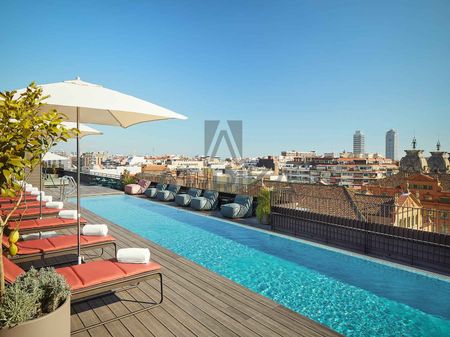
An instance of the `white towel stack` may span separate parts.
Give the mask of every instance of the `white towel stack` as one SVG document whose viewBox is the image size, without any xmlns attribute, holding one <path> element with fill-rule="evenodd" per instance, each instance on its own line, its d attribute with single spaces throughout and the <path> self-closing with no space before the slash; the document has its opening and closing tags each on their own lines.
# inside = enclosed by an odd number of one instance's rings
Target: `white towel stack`
<svg viewBox="0 0 450 337">
<path fill-rule="evenodd" d="M 30 184 L 26 184 L 25 187 L 25 191 L 28 192 L 32 192 L 32 191 L 34 187 Z"/>
<path fill-rule="evenodd" d="M 77 219 L 77 211 L 75 210 L 62 210 L 58 213 L 58 217 L 65 219 Z"/>
<path fill-rule="evenodd" d="M 52 202 L 53 200 L 52 201 L 52 196 L 44 195 L 45 196 L 39 195 L 36 197 L 36 201 L 48 202 Z"/>
<path fill-rule="evenodd" d="M 147 248 L 122 248 L 117 251 L 117 258 L 118 262 L 123 263 L 145 264 L 149 263 L 150 259 L 150 250 Z"/>
<path fill-rule="evenodd" d="M 51 202 L 46 202 L 45 206 L 48 208 L 58 209 L 62 209 L 64 205 L 63 202 L 59 201 L 49 201 Z"/>
<path fill-rule="evenodd" d="M 108 233 L 108 229 L 107 225 L 103 224 L 88 224 L 82 227 L 82 235 L 89 236 L 106 236 Z"/>
</svg>

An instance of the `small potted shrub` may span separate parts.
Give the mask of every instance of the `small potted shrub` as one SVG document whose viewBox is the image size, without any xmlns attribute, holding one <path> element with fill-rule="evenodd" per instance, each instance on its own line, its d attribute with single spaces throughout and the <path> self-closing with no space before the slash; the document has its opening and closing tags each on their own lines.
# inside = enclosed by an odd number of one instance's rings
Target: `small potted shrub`
<svg viewBox="0 0 450 337">
<path fill-rule="evenodd" d="M 122 188 L 129 184 L 133 184 L 136 183 L 136 179 L 135 177 L 131 175 L 129 171 L 125 169 L 121 175 L 120 178 Z"/>
<path fill-rule="evenodd" d="M 269 222 L 269 218 L 271 210 L 270 201 L 270 191 L 268 188 L 264 187 L 262 188 L 261 188 L 258 195 L 257 202 L 256 214 L 258 221 L 262 224 L 268 224 Z"/>
<path fill-rule="evenodd" d="M 4 293 L 0 301 L 0 336 L 10 336 L 19 337 L 34 336 L 57 337 L 70 336 L 70 289 L 64 277 L 56 272 L 53 268 L 43 268 L 39 270 L 32 268 L 29 271 L 18 277 L 14 283 L 6 286 Z"/>
</svg>

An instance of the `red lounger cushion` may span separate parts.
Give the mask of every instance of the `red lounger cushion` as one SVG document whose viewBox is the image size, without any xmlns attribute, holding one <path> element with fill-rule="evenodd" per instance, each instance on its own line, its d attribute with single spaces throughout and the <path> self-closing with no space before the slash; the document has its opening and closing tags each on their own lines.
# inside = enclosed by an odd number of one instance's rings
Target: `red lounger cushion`
<svg viewBox="0 0 450 337">
<path fill-rule="evenodd" d="M 96 285 L 113 280 L 119 280 L 124 277 L 131 276 L 146 272 L 157 271 L 162 267 L 154 261 L 147 264 L 126 264 L 117 262 L 114 258 L 110 260 L 105 260 L 90 262 L 84 264 L 71 266 L 69 267 L 57 268 L 56 271 L 65 277 L 72 290 L 76 290 L 82 288 Z M 24 273 L 24 270 L 12 262 L 4 256 L 2 256 L 4 267 L 5 280 L 10 283 L 13 283 L 17 277 Z"/>
<path fill-rule="evenodd" d="M 20 209 L 13 212 L 12 217 L 14 218 L 24 216 L 39 216 L 40 214 L 40 209 L 38 208 L 31 208 L 33 209 L 28 209 L 24 210 Z M 60 211 L 60 209 L 56 209 L 43 207 L 42 210 L 42 214 L 45 215 L 57 215 Z M 6 216 L 9 212 L 5 210 L 1 212 L 3 214 L 1 215 Z"/>
<path fill-rule="evenodd" d="M 18 248 L 18 255 L 22 255 L 42 253 L 56 251 L 60 250 L 73 248 L 77 246 L 77 234 L 71 235 L 65 235 L 57 236 L 49 238 L 32 240 L 26 241 L 19 241 L 16 243 Z M 80 236 L 80 241 L 82 246 L 115 241 L 115 238 L 111 236 Z M 3 245 L 8 248 L 10 244 L 7 236 L 3 236 Z"/>
<path fill-rule="evenodd" d="M 21 202 L 18 207 L 18 209 L 29 208 L 35 208 L 40 206 L 40 202 L 38 201 L 29 201 L 27 202 Z M 3 203 L 5 204 L 0 204 L 0 209 L 3 210 L 10 210 L 14 208 L 16 206 L 15 203 Z M 45 203 L 43 203 L 43 207 L 45 207 Z"/>
<path fill-rule="evenodd" d="M 19 276 L 25 272 L 24 270 L 12 262 L 3 255 L 2 257 L 3 261 L 4 271 L 5 280 L 9 283 L 13 283 L 16 279 Z"/>
<path fill-rule="evenodd" d="M 66 277 L 67 280 L 72 290 L 88 287 L 115 280 L 119 280 L 128 276 L 131 276 L 146 272 L 155 271 L 161 269 L 160 265 L 154 262 L 150 262 L 147 264 L 126 264 L 117 262 L 114 258 L 110 260 L 104 260 L 91 262 L 79 265 L 69 266 L 71 267 L 58 268 L 57 272 Z"/>
<path fill-rule="evenodd" d="M 12 197 L 14 198 L 6 197 L 0 197 L 0 203 L 13 203 L 18 201 L 19 199 L 19 197 Z M 37 197 L 38 196 L 27 195 L 22 197 L 22 201 L 36 201 Z"/>
<path fill-rule="evenodd" d="M 45 227 L 57 227 L 72 226 L 77 224 L 77 219 L 49 218 L 44 218 L 42 219 L 37 219 L 25 220 L 18 222 L 9 222 L 8 225 L 9 230 L 15 230 L 17 227 L 19 230 L 24 230 L 37 229 Z M 80 222 L 82 224 L 86 224 L 87 220 L 81 217 Z"/>
</svg>

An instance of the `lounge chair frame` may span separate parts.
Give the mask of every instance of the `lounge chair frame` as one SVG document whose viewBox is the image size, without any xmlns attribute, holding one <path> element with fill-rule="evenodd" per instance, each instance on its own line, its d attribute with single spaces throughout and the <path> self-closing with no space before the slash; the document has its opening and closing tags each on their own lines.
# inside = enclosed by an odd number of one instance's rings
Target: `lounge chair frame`
<svg viewBox="0 0 450 337">
<path fill-rule="evenodd" d="M 164 298 L 163 287 L 163 275 L 161 271 L 153 271 L 140 274 L 128 278 L 125 280 L 116 280 L 77 290 L 72 291 L 71 300 L 71 304 L 80 302 L 100 297 L 114 293 L 130 289 L 119 289 L 130 285 L 135 287 L 142 282 L 150 279 L 159 278 L 159 286 L 160 297 L 158 301 L 154 303 L 149 307 L 145 307 L 135 311 L 104 321 L 85 327 L 72 331 L 71 335 L 86 331 L 113 322 L 147 311 L 156 307 L 162 303 Z M 147 302 L 139 302 L 142 303 L 149 303 Z"/>
</svg>

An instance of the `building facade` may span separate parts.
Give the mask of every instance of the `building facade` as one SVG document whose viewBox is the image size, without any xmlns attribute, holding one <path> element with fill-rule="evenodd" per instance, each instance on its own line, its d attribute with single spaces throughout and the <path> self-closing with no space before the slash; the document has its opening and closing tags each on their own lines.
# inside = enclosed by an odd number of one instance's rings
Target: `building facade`
<svg viewBox="0 0 450 337">
<path fill-rule="evenodd" d="M 353 136 L 353 153 L 355 157 L 359 157 L 364 155 L 365 151 L 365 135 L 359 130 L 357 130 Z"/>
<path fill-rule="evenodd" d="M 399 149 L 398 151 L 399 145 L 399 139 L 398 134 L 394 129 L 390 129 L 386 134 L 386 138 L 385 143 L 386 141 L 385 148 L 385 157 L 394 160 L 398 160 L 399 158 Z"/>
</svg>

